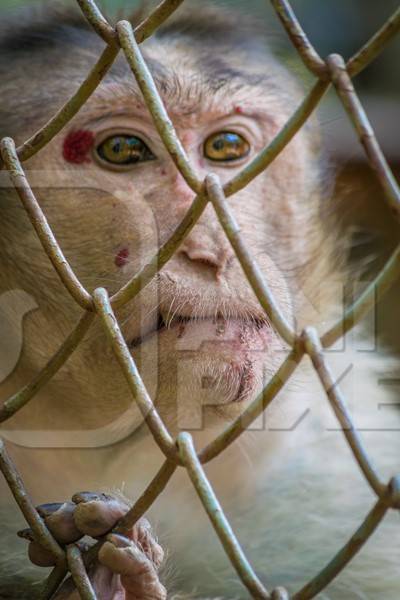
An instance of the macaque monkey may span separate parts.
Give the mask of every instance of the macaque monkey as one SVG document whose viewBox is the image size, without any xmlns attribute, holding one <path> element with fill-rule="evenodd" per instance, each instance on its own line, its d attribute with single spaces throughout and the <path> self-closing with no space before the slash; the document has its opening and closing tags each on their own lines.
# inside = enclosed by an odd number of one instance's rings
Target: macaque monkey
<svg viewBox="0 0 400 600">
<path fill-rule="evenodd" d="M 254 294 L 210 203 L 193 229 L 160 273 L 116 315 L 149 394 L 172 436 L 189 430 L 198 450 L 213 439 L 255 399 L 289 351 L 274 330 Z M 175 167 L 160 138 L 125 58 L 121 55 L 91 98 L 52 141 L 24 164 L 27 176 L 53 231 L 77 277 L 90 292 L 102 286 L 112 295 L 138 271 L 179 224 L 195 196 Z M 251 565 L 269 590 L 282 585 L 291 595 L 320 571 L 356 530 L 376 500 L 359 469 L 307 357 L 262 417 L 204 469 Z M 144 423 L 98 318 L 64 367 L 31 401 L 1 427 L 6 446 L 44 520 L 61 544 L 106 533 L 143 491 L 162 464 L 164 458 Z M 200 180 L 212 172 L 224 183 L 240 171 L 279 131 L 303 98 L 302 86 L 267 46 L 268 35 L 244 15 L 198 2 L 186 4 L 140 47 L 178 135 Z M 348 244 L 337 234 L 329 174 L 316 118 L 311 118 L 264 173 L 228 200 L 246 244 L 287 319 L 298 331 L 310 324 L 323 331 L 340 315 L 343 284 L 348 278 L 345 256 Z M 161 495 L 128 536 L 109 535 L 89 576 L 100 600 L 162 599 L 178 594 L 202 598 L 242 598 L 249 597 L 221 546 L 184 468 L 179 468 Z M 104 42 L 88 27 L 79 11 L 56 10 L 48 4 L 46 9 L 22 13 L 2 25 L 0 48 L 0 134 L 21 143 L 49 118 L 75 90 L 100 55 Z M 29 298 L 26 312 L 15 300 L 7 313 L 17 336 L 24 312 L 22 347 L 16 366 L 1 382 L 1 398 L 5 400 L 33 378 L 70 333 L 83 312 L 62 285 L 5 174 L 1 172 L 0 297 L 16 289 Z M 379 361 L 349 336 L 326 355 L 384 480 L 399 472 L 399 415 L 378 383 Z M 362 550 L 318 597 L 335 600 L 376 599 L 395 600 L 400 596 L 398 516 L 392 510 Z M 29 566 L 25 540 L 16 537 L 16 530 L 26 527 L 6 485 L 2 483 L 1 598 L 31 599 L 44 572 L 39 566 Z M 49 566 L 49 557 L 31 540 L 28 554 L 36 565 Z M 80 597 L 69 580 L 54 598 L 72 600 Z"/>
</svg>

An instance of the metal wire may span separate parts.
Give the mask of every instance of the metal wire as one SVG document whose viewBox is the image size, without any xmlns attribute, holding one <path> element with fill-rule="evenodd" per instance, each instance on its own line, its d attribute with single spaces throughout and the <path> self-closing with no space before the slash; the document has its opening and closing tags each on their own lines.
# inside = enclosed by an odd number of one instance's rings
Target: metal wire
<svg viewBox="0 0 400 600">
<path fill-rule="evenodd" d="M 215 175 L 208 174 L 202 182 L 193 169 L 166 110 L 138 45 L 153 33 L 184 0 L 163 0 L 134 31 L 128 22 L 122 20 L 114 27 L 105 19 L 94 0 L 76 0 L 83 14 L 94 30 L 106 43 L 106 47 L 94 67 L 73 96 L 38 132 L 17 148 L 9 137 L 1 141 L 1 167 L 6 169 L 46 253 L 67 290 L 84 312 L 77 325 L 45 367 L 30 383 L 4 402 L 0 410 L 0 422 L 11 417 L 34 397 L 56 373 L 82 341 L 95 318 L 100 319 L 132 394 L 156 443 L 165 455 L 165 461 L 147 488 L 113 531 L 123 534 L 131 528 L 162 492 L 179 465 L 185 468 L 229 559 L 252 597 L 275 600 L 290 598 L 283 586 L 268 592 L 256 575 L 244 554 L 201 466 L 226 450 L 269 405 L 290 378 L 305 354 L 309 355 L 356 462 L 377 498 L 376 503 L 355 533 L 327 566 L 293 596 L 293 600 L 313 598 L 341 572 L 375 530 L 388 510 L 400 508 L 400 480 L 395 477 L 386 484 L 382 482 L 355 428 L 343 395 L 333 378 L 322 349 L 330 346 L 359 322 L 397 279 L 400 271 L 400 245 L 374 281 L 346 311 L 343 317 L 319 337 L 314 328 L 308 328 L 298 335 L 287 322 L 274 298 L 262 273 L 247 250 L 226 198 L 243 188 L 269 166 L 308 119 L 330 85 L 334 87 L 364 148 L 369 164 L 375 172 L 394 215 L 400 218 L 400 195 L 398 186 L 388 165 L 351 80 L 380 54 L 387 43 L 400 31 L 400 10 L 396 11 L 381 28 L 347 63 L 338 55 L 321 58 L 306 35 L 288 0 L 270 0 L 296 51 L 316 81 L 300 105 L 272 141 L 238 174 L 222 186 Z M 173 255 L 199 219 L 209 201 L 212 205 L 245 274 L 269 320 L 290 349 L 287 357 L 259 395 L 236 420 L 204 448 L 196 451 L 189 433 L 183 432 L 174 440 L 155 408 L 123 337 L 113 309 L 124 306 L 146 286 Z M 91 295 L 80 283 L 57 242 L 26 177 L 21 163 L 40 151 L 74 116 L 97 88 L 112 65 L 121 48 L 124 53 L 167 151 L 185 180 L 196 194 L 194 201 L 179 225 L 153 258 L 110 299 L 105 289 L 98 288 Z M 37 542 L 53 554 L 56 566 L 42 587 L 40 599 L 51 598 L 69 570 L 82 599 L 96 599 L 86 569 L 95 559 L 102 540 L 83 555 L 76 544 L 63 548 L 54 538 L 35 509 L 14 466 L 0 440 L 0 468 Z"/>
</svg>

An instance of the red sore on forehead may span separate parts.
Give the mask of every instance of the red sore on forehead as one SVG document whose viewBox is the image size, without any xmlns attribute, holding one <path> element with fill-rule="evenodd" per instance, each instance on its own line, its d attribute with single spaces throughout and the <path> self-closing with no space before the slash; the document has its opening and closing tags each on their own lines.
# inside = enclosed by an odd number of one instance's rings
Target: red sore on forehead
<svg viewBox="0 0 400 600">
<path fill-rule="evenodd" d="M 66 161 L 75 164 L 81 164 L 89 162 L 88 154 L 94 143 L 94 136 L 92 132 L 85 130 L 76 130 L 78 131 L 73 131 L 68 134 L 64 141 L 63 148 L 63 156 Z"/>
</svg>

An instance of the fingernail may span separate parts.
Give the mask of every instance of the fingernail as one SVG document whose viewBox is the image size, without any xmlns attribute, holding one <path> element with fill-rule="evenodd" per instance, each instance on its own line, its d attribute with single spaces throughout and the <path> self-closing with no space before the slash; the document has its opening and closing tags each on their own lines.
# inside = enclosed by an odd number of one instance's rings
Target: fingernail
<svg viewBox="0 0 400 600">
<path fill-rule="evenodd" d="M 52 514 L 58 510 L 59 510 L 63 503 L 55 502 L 56 503 L 52 503 L 42 504 L 36 507 L 36 509 L 39 514 L 42 518 L 44 518 Z"/>
<path fill-rule="evenodd" d="M 25 539 L 29 541 L 34 541 L 34 539 L 32 531 L 30 528 L 26 528 L 22 530 L 19 530 L 17 533 L 18 538 L 19 537 Z"/>
<path fill-rule="evenodd" d="M 112 497 L 106 494 L 102 493 L 97 493 L 85 491 L 76 493 L 72 497 L 72 501 L 77 504 L 84 502 L 88 502 L 97 500 L 98 501 L 108 501 L 112 499 Z"/>
<path fill-rule="evenodd" d="M 129 547 L 133 544 L 130 540 L 123 536 L 118 534 L 112 533 L 110 534 L 105 538 L 115 546 L 119 548 Z"/>
</svg>

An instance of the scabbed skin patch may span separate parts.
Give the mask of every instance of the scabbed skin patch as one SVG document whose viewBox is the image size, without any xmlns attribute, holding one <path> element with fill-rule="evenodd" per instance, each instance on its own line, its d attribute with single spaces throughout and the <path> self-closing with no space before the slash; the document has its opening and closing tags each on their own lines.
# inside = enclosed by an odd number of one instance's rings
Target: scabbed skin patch
<svg viewBox="0 0 400 600">
<path fill-rule="evenodd" d="M 78 130 L 70 132 L 64 141 L 63 148 L 63 156 L 66 161 L 75 164 L 82 164 L 90 162 L 89 154 L 94 142 L 94 137 L 93 133 L 87 130 Z"/>
<path fill-rule="evenodd" d="M 122 248 L 115 257 L 115 264 L 117 267 L 121 267 L 127 264 L 128 263 L 129 253 L 129 249 L 127 248 Z"/>
</svg>

